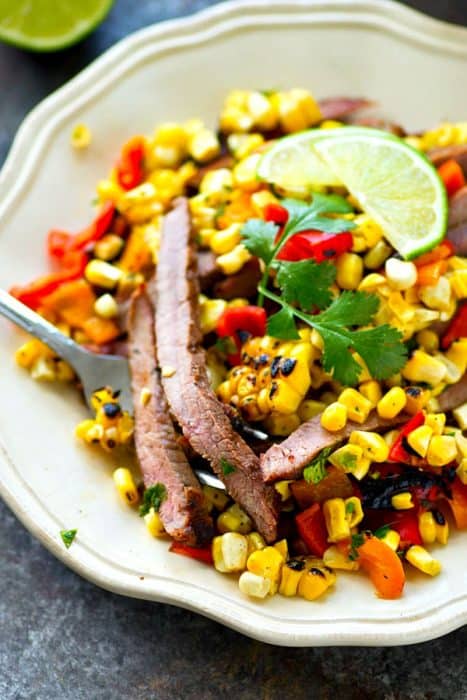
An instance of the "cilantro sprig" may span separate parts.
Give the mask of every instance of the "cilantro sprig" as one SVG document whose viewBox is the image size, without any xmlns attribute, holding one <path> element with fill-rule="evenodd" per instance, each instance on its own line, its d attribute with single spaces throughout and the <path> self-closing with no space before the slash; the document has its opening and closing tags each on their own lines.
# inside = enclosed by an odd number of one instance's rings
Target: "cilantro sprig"
<svg viewBox="0 0 467 700">
<path fill-rule="evenodd" d="M 325 478 L 327 474 L 326 465 L 327 460 L 333 449 L 331 446 L 323 449 L 320 453 L 303 471 L 303 477 L 307 483 L 317 484 Z"/>
<path fill-rule="evenodd" d="M 400 370 L 407 358 L 407 349 L 402 342 L 402 336 L 398 330 L 388 324 L 362 329 L 358 327 L 371 325 L 379 306 L 379 298 L 373 294 L 345 291 L 333 300 L 331 287 L 335 280 L 336 267 L 328 262 L 318 263 L 311 259 L 295 262 L 277 261 L 277 255 L 290 237 L 301 231 L 312 229 L 332 233 L 340 233 L 354 228 L 353 222 L 335 216 L 353 211 L 345 199 L 336 195 L 314 194 L 311 204 L 291 199 L 283 199 L 280 204 L 287 209 L 289 217 L 278 241 L 279 227 L 273 223 L 251 218 L 242 228 L 242 239 L 246 248 L 264 262 L 264 270 L 258 289 L 259 293 L 258 304 L 263 305 L 265 297 L 279 305 L 280 310 L 268 318 L 267 333 L 282 340 L 295 340 L 299 338 L 296 321 L 299 320 L 318 331 L 324 342 L 323 368 L 343 384 L 352 386 L 357 383 L 362 370 L 351 351 L 359 354 L 375 379 L 386 379 Z M 276 282 L 281 294 L 277 294 L 267 289 L 272 268 L 276 271 Z"/>
<path fill-rule="evenodd" d="M 143 502 L 139 508 L 139 515 L 142 517 L 149 513 L 151 508 L 158 512 L 162 503 L 167 496 L 167 491 L 165 485 L 159 482 L 144 491 L 143 498 Z"/>
</svg>

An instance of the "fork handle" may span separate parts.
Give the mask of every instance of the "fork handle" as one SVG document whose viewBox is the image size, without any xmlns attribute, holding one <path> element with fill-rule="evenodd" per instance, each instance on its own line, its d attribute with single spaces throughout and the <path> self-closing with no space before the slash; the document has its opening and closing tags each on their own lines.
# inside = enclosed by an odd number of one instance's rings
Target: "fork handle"
<svg viewBox="0 0 467 700">
<path fill-rule="evenodd" d="M 2 289 L 0 289 L 0 314 L 19 326 L 32 335 L 42 341 L 62 358 L 75 367 L 82 353 L 82 349 L 72 340 L 59 331 L 57 328 L 35 312 Z"/>
</svg>

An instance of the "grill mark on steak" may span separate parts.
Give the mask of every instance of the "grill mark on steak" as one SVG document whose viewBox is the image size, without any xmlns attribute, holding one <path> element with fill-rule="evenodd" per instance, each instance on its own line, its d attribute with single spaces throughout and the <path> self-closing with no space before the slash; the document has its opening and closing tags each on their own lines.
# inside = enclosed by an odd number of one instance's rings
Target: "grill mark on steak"
<svg viewBox="0 0 467 700">
<path fill-rule="evenodd" d="M 316 416 L 300 426 L 287 438 L 281 444 L 275 444 L 260 457 L 261 468 L 265 482 L 273 482 L 277 480 L 299 478 L 304 467 L 308 465 L 322 450 L 328 447 L 336 447 L 351 435 L 352 430 L 376 431 L 378 432 L 391 429 L 406 422 L 412 416 L 401 414 L 390 420 L 383 420 L 374 410 L 363 424 L 359 424 L 349 421 L 343 429 L 334 433 L 327 432 L 321 425 L 321 415 Z M 467 401 L 467 378 L 465 374 L 461 381 L 445 390 L 438 398 L 441 410 L 448 411 Z"/>
<path fill-rule="evenodd" d="M 199 288 L 187 199 L 181 198 L 175 202 L 174 209 L 165 217 L 158 265 L 157 286 L 156 330 L 158 339 L 157 353 L 160 367 L 170 366 L 176 370 L 170 377 L 163 377 L 162 381 L 172 412 L 194 450 L 210 462 L 215 472 L 224 483 L 229 494 L 241 505 L 254 521 L 257 528 L 268 542 L 274 541 L 277 532 L 278 506 L 277 494 L 273 488 L 263 483 L 258 458 L 244 441 L 233 429 L 222 407 L 210 385 L 206 369 L 205 353 L 201 345 L 202 338 L 198 321 L 198 300 Z M 234 468 L 234 472 L 224 475 L 222 466 L 226 461 Z"/>
<path fill-rule="evenodd" d="M 208 542 L 214 534 L 212 521 L 208 513 L 202 489 L 194 474 L 178 441 L 169 413 L 159 374 L 156 370 L 154 320 L 153 308 L 146 294 L 141 293 L 133 298 L 129 314 L 130 348 L 129 359 L 135 419 L 135 441 L 137 454 L 146 488 L 159 483 L 164 484 L 167 494 L 160 507 L 159 514 L 166 530 L 175 540 L 196 546 Z M 141 406 L 141 390 L 146 387 L 151 391 L 151 397 L 146 406 Z"/>
</svg>

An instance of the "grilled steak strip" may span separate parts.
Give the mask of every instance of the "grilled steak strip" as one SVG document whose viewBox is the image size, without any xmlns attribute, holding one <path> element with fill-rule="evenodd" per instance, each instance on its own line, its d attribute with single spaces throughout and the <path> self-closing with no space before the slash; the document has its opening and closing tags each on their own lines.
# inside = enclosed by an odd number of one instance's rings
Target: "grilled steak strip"
<svg viewBox="0 0 467 700">
<path fill-rule="evenodd" d="M 178 442 L 168 410 L 168 406 L 156 368 L 153 308 L 146 294 L 142 293 L 133 299 L 129 315 L 130 349 L 129 358 L 135 419 L 135 437 L 136 449 L 146 488 L 162 482 L 167 494 L 160 507 L 159 514 L 166 530 L 174 539 L 190 545 L 202 545 L 213 537 L 213 523 L 207 511 L 202 490 Z M 141 400 L 141 390 L 146 387 L 151 393 L 148 403 L 143 406 Z"/>
<path fill-rule="evenodd" d="M 378 432 L 394 428 L 410 419 L 409 415 L 403 413 L 390 420 L 385 420 L 379 417 L 375 410 L 362 425 L 349 421 L 343 429 L 335 433 L 331 433 L 322 428 L 319 415 L 304 423 L 280 444 L 276 444 L 269 448 L 260 458 L 261 468 L 265 482 L 273 482 L 284 479 L 300 478 L 303 470 L 322 450 L 328 447 L 336 447 L 350 436 L 352 430 L 376 431 Z M 467 375 L 463 379 L 443 392 L 438 398 L 442 412 L 453 409 L 467 400 Z"/>
<path fill-rule="evenodd" d="M 210 462 L 215 472 L 224 483 L 229 494 L 241 505 L 254 521 L 257 528 L 269 543 L 276 538 L 278 514 L 277 495 L 272 487 L 266 486 L 262 480 L 258 458 L 233 428 L 209 383 L 198 320 L 198 298 L 199 288 L 187 201 L 182 198 L 176 201 L 174 209 L 165 217 L 158 265 L 157 286 L 156 328 L 158 340 L 158 360 L 162 370 L 162 383 L 173 414 L 194 450 Z"/>
<path fill-rule="evenodd" d="M 374 103 L 366 99 L 360 98 L 336 97 L 338 98 L 330 98 L 319 100 L 319 106 L 323 120 L 340 120 L 361 109 L 371 107 Z"/>
</svg>

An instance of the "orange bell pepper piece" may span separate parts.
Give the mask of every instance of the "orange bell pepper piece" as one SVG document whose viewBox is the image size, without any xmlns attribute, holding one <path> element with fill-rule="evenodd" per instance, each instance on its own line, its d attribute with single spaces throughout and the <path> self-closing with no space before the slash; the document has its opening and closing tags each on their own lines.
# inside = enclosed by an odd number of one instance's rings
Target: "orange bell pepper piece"
<svg viewBox="0 0 467 700">
<path fill-rule="evenodd" d="M 82 329 L 93 343 L 100 345 L 110 342 L 118 337 L 121 332 L 117 324 L 113 320 L 101 318 L 96 316 L 92 316 L 83 323 Z"/>
<path fill-rule="evenodd" d="M 464 485 L 457 477 L 450 486 L 453 498 L 448 501 L 451 508 L 456 525 L 458 529 L 467 529 L 467 485 Z"/>
<path fill-rule="evenodd" d="M 437 261 L 446 259 L 455 254 L 454 246 L 449 240 L 445 240 L 437 246 L 432 250 L 420 256 L 413 261 L 416 266 L 419 267 L 427 265 Z"/>
<path fill-rule="evenodd" d="M 96 300 L 96 296 L 89 284 L 83 279 L 69 282 L 63 284 L 53 293 L 45 297 L 42 301 L 42 307 L 48 310 L 55 312 L 61 320 L 75 328 L 82 328 L 84 323 L 94 314 L 93 306 Z"/>
<path fill-rule="evenodd" d="M 465 176 L 461 167 L 457 161 L 453 159 L 450 159 L 442 164 L 438 169 L 438 173 L 443 181 L 449 197 L 453 195 L 466 184 Z"/>
<path fill-rule="evenodd" d="M 446 260 L 439 260 L 417 268 L 417 284 L 420 286 L 434 286 L 446 271 L 448 266 Z"/>
<path fill-rule="evenodd" d="M 376 537 L 368 537 L 358 549 L 358 560 L 362 569 L 369 574 L 371 580 L 376 589 L 378 596 L 385 599 L 396 599 L 401 596 L 405 582 L 405 574 L 402 563 L 398 556 L 387 544 Z"/>
</svg>

